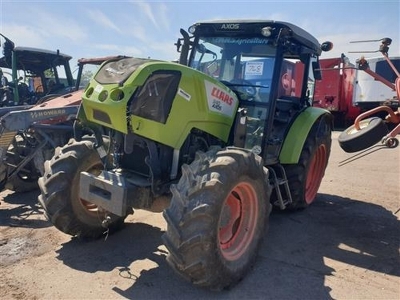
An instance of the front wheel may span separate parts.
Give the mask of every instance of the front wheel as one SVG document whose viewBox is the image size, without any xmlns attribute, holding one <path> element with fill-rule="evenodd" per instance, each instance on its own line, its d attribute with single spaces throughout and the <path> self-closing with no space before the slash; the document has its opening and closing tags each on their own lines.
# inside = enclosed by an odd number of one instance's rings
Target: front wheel
<svg viewBox="0 0 400 300">
<path fill-rule="evenodd" d="M 52 222 L 55 227 L 67 234 L 81 238 L 98 238 L 107 230 L 103 225 L 107 219 L 108 229 L 113 230 L 117 229 L 123 224 L 125 217 L 120 217 L 107 212 L 95 205 L 79 197 L 79 191 L 80 173 L 84 171 L 95 175 L 99 174 L 103 168 L 103 164 L 94 146 L 96 140 L 91 137 L 84 137 L 81 142 L 71 139 L 69 143 L 61 148 L 57 148 L 56 155 L 49 161 L 45 161 L 45 173 L 38 181 L 41 192 L 38 199 L 45 211 L 45 217 Z"/>
<path fill-rule="evenodd" d="M 169 208 L 164 211 L 164 216 L 167 222 L 167 230 L 163 237 L 163 241 L 170 253 L 166 260 L 176 272 L 196 285 L 209 288 L 213 290 L 220 290 L 234 285 L 243 277 L 255 261 L 258 249 L 264 233 L 270 210 L 269 198 L 271 189 L 268 183 L 268 172 L 263 166 L 262 159 L 252 153 L 236 149 L 227 149 L 216 153 L 210 152 L 200 154 L 190 166 L 186 165 L 182 166 L 182 176 L 178 184 L 171 187 L 173 197 Z"/>
</svg>

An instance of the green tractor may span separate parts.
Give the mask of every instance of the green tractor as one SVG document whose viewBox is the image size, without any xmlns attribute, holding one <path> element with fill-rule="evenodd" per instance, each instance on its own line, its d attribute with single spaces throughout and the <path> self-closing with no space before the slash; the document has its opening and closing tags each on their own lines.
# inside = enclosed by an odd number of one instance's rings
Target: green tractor
<svg viewBox="0 0 400 300">
<path fill-rule="evenodd" d="M 168 197 L 170 203 L 163 213 L 168 227 L 162 239 L 169 252 L 167 260 L 174 270 L 195 285 L 220 290 L 233 286 L 241 279 L 255 262 L 257 250 L 264 235 L 272 208 L 295 210 L 307 207 L 314 201 L 328 162 L 331 145 L 332 118 L 330 112 L 311 106 L 314 83 L 320 77 L 318 56 L 332 47 L 331 43 L 320 44 L 313 36 L 296 26 L 286 22 L 234 20 L 196 23 L 183 33 L 176 45 L 181 54 L 179 63 L 133 58 L 112 59 L 102 65 L 85 90 L 74 126 L 75 138 L 57 151 L 53 158 L 45 163 L 45 174 L 38 180 L 41 191 L 39 200 L 45 211 L 45 216 L 62 232 L 82 238 L 95 238 L 120 227 L 127 215 L 138 209 L 152 210 L 157 200 Z M 84 136 L 81 132 L 92 133 Z"/>
</svg>

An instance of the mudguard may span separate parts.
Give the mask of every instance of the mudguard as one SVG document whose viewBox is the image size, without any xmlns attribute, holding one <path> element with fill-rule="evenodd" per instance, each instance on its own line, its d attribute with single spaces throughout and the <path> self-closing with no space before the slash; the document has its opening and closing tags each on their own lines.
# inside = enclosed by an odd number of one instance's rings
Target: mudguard
<svg viewBox="0 0 400 300">
<path fill-rule="evenodd" d="M 308 107 L 295 120 L 290 128 L 283 144 L 282 149 L 280 153 L 279 160 L 281 164 L 294 164 L 298 163 L 299 159 L 304 143 L 311 128 L 315 122 L 320 122 L 326 120 L 320 116 L 325 116 L 331 120 L 328 122 L 332 122 L 332 116 L 330 112 L 324 109 L 315 107 Z"/>
</svg>

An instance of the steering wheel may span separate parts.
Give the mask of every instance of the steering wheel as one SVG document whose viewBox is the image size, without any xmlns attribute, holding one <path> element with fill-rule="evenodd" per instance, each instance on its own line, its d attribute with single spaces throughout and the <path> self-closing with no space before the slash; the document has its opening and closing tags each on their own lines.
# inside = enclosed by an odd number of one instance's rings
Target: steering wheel
<svg viewBox="0 0 400 300">
<path fill-rule="evenodd" d="M 251 82 L 243 79 L 234 79 L 234 80 L 227 82 L 222 82 L 229 87 L 235 92 L 237 93 L 240 99 L 249 101 L 253 101 L 257 93 L 254 83 Z"/>
</svg>

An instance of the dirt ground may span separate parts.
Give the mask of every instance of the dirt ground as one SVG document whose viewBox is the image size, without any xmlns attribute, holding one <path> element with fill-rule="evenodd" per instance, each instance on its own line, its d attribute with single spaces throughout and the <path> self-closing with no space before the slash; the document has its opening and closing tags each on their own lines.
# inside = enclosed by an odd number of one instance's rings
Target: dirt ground
<svg viewBox="0 0 400 300">
<path fill-rule="evenodd" d="M 393 149 L 377 146 L 362 157 L 352 161 L 353 155 L 343 152 L 336 143 L 339 132 L 334 132 L 331 159 L 316 201 L 309 209 L 294 213 L 272 212 L 269 228 L 254 268 L 242 282 L 231 290 L 218 293 L 196 288 L 182 280 L 170 269 L 165 260 L 166 250 L 161 241 L 161 236 L 166 226 L 161 214 L 138 211 L 127 219 L 127 226 L 121 231 L 104 239 L 92 242 L 81 242 L 60 232 L 44 219 L 41 208 L 37 203 L 38 192 L 18 194 L 7 191 L 0 193 L 0 299 L 217 299 L 400 299 L 400 260 L 399 256 L 400 234 L 400 148 Z"/>
</svg>

